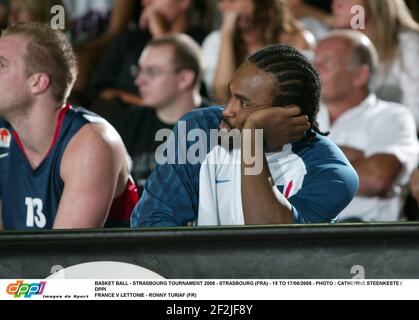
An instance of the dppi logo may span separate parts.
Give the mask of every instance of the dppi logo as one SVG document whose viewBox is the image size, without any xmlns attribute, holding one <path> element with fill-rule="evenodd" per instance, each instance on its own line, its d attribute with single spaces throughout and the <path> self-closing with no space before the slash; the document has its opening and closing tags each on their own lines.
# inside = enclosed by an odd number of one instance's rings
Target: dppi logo
<svg viewBox="0 0 419 320">
<path fill-rule="evenodd" d="M 42 281 L 38 283 L 34 283 L 30 284 L 29 283 L 25 283 L 21 280 L 20 280 L 15 283 L 13 283 L 9 284 L 6 290 L 7 294 L 14 295 L 15 298 L 19 298 L 23 296 L 25 298 L 30 298 L 34 295 L 42 295 L 44 291 L 46 283 L 45 281 Z"/>
</svg>

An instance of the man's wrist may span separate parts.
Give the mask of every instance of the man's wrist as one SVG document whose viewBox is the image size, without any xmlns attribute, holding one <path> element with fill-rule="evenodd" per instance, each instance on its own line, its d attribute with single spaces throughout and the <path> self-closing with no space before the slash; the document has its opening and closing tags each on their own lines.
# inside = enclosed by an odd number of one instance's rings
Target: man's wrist
<svg viewBox="0 0 419 320">
<path fill-rule="evenodd" d="M 243 125 L 243 129 L 253 130 L 258 129 L 258 125 L 257 125 L 256 121 L 254 121 L 250 116 L 245 122 L 244 127 Z"/>
</svg>

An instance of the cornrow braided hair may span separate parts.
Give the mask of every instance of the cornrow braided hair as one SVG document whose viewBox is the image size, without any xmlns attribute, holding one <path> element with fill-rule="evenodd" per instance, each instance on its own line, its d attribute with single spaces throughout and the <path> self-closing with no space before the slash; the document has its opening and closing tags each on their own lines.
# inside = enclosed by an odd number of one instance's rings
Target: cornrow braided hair
<svg viewBox="0 0 419 320">
<path fill-rule="evenodd" d="M 316 119 L 319 110 L 320 92 L 320 82 L 318 74 L 308 59 L 294 48 L 287 45 L 277 44 L 263 48 L 246 59 L 261 70 L 272 75 L 277 82 L 278 86 L 278 90 L 274 92 L 273 105 L 283 107 L 290 105 L 298 105 L 302 111 L 302 114 L 307 115 L 311 126 L 310 130 L 306 132 L 306 141 L 315 136 L 315 132 L 325 136 L 329 134 L 320 131 Z"/>
</svg>

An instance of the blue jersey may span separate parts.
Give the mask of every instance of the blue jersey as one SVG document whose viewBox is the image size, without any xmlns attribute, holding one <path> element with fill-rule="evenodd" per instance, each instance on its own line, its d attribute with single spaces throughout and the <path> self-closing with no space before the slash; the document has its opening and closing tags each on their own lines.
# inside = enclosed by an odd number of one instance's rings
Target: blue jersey
<svg viewBox="0 0 419 320">
<path fill-rule="evenodd" d="M 166 151 L 174 155 L 175 161 L 158 165 L 146 184 L 141 200 L 134 209 L 131 219 L 131 226 L 182 226 L 192 223 L 196 225 L 240 225 L 244 223 L 241 194 L 241 150 L 225 148 L 209 139 L 205 140 L 198 135 L 210 137 L 213 130 L 219 128 L 222 111 L 218 106 L 194 111 L 184 116 L 174 128 L 174 134 L 169 140 L 178 142 L 177 148 Z M 286 145 L 281 152 L 265 154 L 274 185 L 273 189 L 275 196 L 286 198 L 292 207 L 295 223 L 311 223 L 332 222 L 353 198 L 358 188 L 358 176 L 340 149 L 324 136 L 316 135 L 310 143 L 303 141 Z M 198 162 L 185 162 L 181 153 L 188 155 L 199 150 L 206 150 L 205 157 Z M 204 133 L 200 135 L 195 129 L 201 129 Z M 186 149 L 186 153 L 182 152 L 182 144 Z"/>
<path fill-rule="evenodd" d="M 64 183 L 60 175 L 61 160 L 68 144 L 75 134 L 86 124 L 106 121 L 82 108 L 74 108 L 68 105 L 60 111 L 60 113 L 52 145 L 46 156 L 36 169 L 32 168 L 26 156 L 18 135 L 8 123 L 0 118 L 0 196 L 2 200 L 2 213 L 4 228 L 12 230 L 37 229 L 52 229 L 64 187 Z M 74 210 L 77 210 L 77 204 L 74 204 Z"/>
</svg>

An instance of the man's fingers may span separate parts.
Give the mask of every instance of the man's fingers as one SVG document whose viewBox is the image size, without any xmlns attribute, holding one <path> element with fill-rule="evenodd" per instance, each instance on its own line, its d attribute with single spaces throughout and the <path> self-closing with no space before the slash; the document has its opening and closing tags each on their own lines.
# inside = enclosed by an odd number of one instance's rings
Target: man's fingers
<svg viewBox="0 0 419 320">
<path fill-rule="evenodd" d="M 301 115 L 301 109 L 297 106 L 278 107 L 260 106 L 260 110 L 255 111 L 255 113 L 259 113 L 262 114 L 267 117 L 271 117 L 274 116 L 279 115 L 283 118 L 295 118 L 304 117 L 307 121 L 307 116 L 303 115 Z"/>
<path fill-rule="evenodd" d="M 291 118 L 290 121 L 292 125 L 297 126 L 302 125 L 309 124 L 308 117 L 304 115 L 300 116 L 296 116 Z"/>
<path fill-rule="evenodd" d="M 284 113 L 285 114 L 290 117 L 292 117 L 297 116 L 301 114 L 301 110 L 298 106 L 292 105 L 294 106 L 288 106 L 284 108 L 281 108 Z"/>
<path fill-rule="evenodd" d="M 303 124 L 305 125 L 301 125 L 293 127 L 291 133 L 292 135 L 303 134 L 310 129 L 310 125 L 308 124 Z"/>
</svg>

